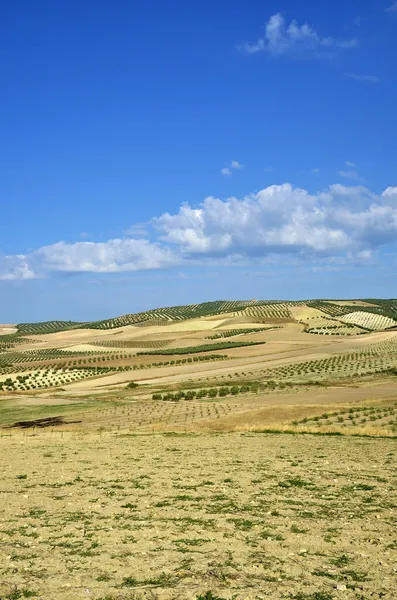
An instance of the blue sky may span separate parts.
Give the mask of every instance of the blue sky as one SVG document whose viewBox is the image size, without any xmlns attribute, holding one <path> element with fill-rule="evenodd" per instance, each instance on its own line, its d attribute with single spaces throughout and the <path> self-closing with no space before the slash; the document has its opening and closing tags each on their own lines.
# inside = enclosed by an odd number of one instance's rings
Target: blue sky
<svg viewBox="0 0 397 600">
<path fill-rule="evenodd" d="M 397 297 L 397 111 L 397 1 L 281 1 L 151 2 L 72 0 L 64 3 L 5 0 L 2 4 L 0 68 L 2 76 L 1 111 L 0 323 L 60 318 L 97 319 L 152 307 L 222 298 Z"/>
</svg>

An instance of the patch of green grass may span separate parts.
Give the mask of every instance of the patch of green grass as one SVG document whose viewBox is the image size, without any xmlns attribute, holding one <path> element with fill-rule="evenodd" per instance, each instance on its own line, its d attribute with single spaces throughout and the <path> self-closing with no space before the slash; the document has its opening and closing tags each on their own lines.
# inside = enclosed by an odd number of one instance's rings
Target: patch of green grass
<svg viewBox="0 0 397 600">
<path fill-rule="evenodd" d="M 208 591 L 203 594 L 198 595 L 196 598 L 196 600 L 226 600 L 216 595 L 211 591 Z"/>
<path fill-rule="evenodd" d="M 307 533 L 308 531 L 308 529 L 302 529 L 297 526 L 294 523 L 289 530 L 293 533 L 299 534 L 302 533 Z"/>
<path fill-rule="evenodd" d="M 18 600 L 22 598 L 26 598 L 37 597 L 37 593 L 35 591 L 27 589 L 28 588 L 15 588 L 15 589 L 5 595 L 1 597 L 1 600 Z"/>
<path fill-rule="evenodd" d="M 272 531 L 267 530 L 263 530 L 259 535 L 260 538 L 265 539 L 270 539 L 274 541 L 280 541 L 284 540 L 284 538 L 281 534 L 270 532 Z"/>
<path fill-rule="evenodd" d="M 278 487 L 288 488 L 292 487 L 313 488 L 314 484 L 310 482 L 308 482 L 299 477 L 295 477 L 278 483 Z"/>
<path fill-rule="evenodd" d="M 0 412 L 0 425 L 6 425 L 25 420 L 35 420 L 41 418 L 56 416 L 75 416 L 76 412 L 89 410 L 91 409 L 96 411 L 104 406 L 110 406 L 103 402 L 99 401 L 96 403 L 92 401 L 71 402 L 70 404 L 44 405 L 15 405 L 14 400 L 8 400 L 2 401 Z"/>
<path fill-rule="evenodd" d="M 163 572 L 160 576 L 154 577 L 138 581 L 135 577 L 130 576 L 123 578 L 123 580 L 119 587 L 128 588 L 134 588 L 143 586 L 164 587 L 172 587 L 175 583 L 175 578 L 171 575 L 164 573 Z"/>
<path fill-rule="evenodd" d="M 333 600 L 334 598 L 335 597 L 327 592 L 315 592 L 307 594 L 303 593 L 297 593 L 299 594 L 288 596 L 292 600 Z"/>
<path fill-rule="evenodd" d="M 182 544 L 188 546 L 199 546 L 209 541 L 208 539 L 200 538 L 196 538 L 192 539 L 184 538 L 185 539 L 181 539 L 175 540 L 175 544 Z"/>
<path fill-rule="evenodd" d="M 246 519 L 232 518 L 227 520 L 229 521 L 227 522 L 231 522 L 235 524 L 236 529 L 239 529 L 243 531 L 247 531 L 251 529 L 255 526 L 255 523 Z"/>
<path fill-rule="evenodd" d="M 352 559 L 346 555 L 344 554 L 331 561 L 332 564 L 340 568 L 344 567 L 351 563 L 352 561 Z"/>
</svg>

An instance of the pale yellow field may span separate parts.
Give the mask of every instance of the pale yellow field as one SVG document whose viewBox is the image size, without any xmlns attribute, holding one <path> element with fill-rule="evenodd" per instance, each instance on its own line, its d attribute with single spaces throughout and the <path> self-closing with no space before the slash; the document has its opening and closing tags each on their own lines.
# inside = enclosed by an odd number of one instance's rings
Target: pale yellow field
<svg viewBox="0 0 397 600">
<path fill-rule="evenodd" d="M 63 432 L 43 432 L 0 437 L 0 468 L 2 475 L 0 513 L 0 598 L 9 599 L 29 597 L 46 600 L 194 600 L 205 598 L 224 600 L 339 600 L 378 599 L 395 600 L 396 580 L 395 506 L 397 501 L 394 468 L 397 451 L 394 439 L 341 438 L 248 433 L 167 435 L 157 434 L 131 436 L 111 431 L 86 434 Z"/>
<path fill-rule="evenodd" d="M 12 334 L 17 332 L 17 328 L 14 325 L 0 324 L 0 334 L 3 335 Z"/>
<path fill-rule="evenodd" d="M 291 306 L 290 311 L 295 319 L 299 321 L 304 321 L 308 319 L 320 318 L 327 318 L 328 316 L 323 312 L 315 308 L 310 307 L 306 306 L 297 306 L 292 308 Z"/>
<path fill-rule="evenodd" d="M 345 300 L 343 301 L 327 301 L 330 303 L 335 304 L 341 306 L 369 306 L 376 307 L 376 304 L 373 304 L 369 302 L 360 300 Z"/>
<path fill-rule="evenodd" d="M 63 351 L 84 352 L 98 352 L 99 350 L 102 352 L 114 352 L 119 349 L 116 347 L 110 347 L 102 346 L 100 347 L 92 345 L 88 344 L 78 344 L 59 348 Z"/>
</svg>

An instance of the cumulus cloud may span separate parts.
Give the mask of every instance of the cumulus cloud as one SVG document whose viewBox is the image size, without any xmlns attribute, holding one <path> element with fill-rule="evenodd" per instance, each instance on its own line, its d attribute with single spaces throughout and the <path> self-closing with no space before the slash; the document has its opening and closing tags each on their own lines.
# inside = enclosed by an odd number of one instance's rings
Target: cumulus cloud
<svg viewBox="0 0 397 600">
<path fill-rule="evenodd" d="M 218 264 L 225 265 L 262 264 L 270 260 L 293 264 L 297 261 L 305 261 L 310 267 L 316 264 L 331 265 L 362 264 L 370 259 L 379 247 L 394 243 L 397 251 L 397 187 L 387 187 L 382 194 L 377 194 L 362 185 L 350 186 L 335 183 L 322 191 L 312 194 L 305 190 L 286 183 L 281 185 L 273 185 L 241 198 L 226 198 L 207 197 L 197 208 L 184 203 L 174 214 L 166 213 L 150 220 L 151 233 L 154 240 L 133 238 L 113 239 L 102 242 L 79 241 L 75 243 L 60 242 L 39 248 L 29 254 L 0 257 L 0 278 L 6 280 L 44 277 L 54 273 L 114 273 L 164 269 L 177 266 Z"/>
<path fill-rule="evenodd" d="M 159 269 L 175 266 L 179 261 L 170 248 L 144 239 L 114 239 L 104 242 L 86 242 L 66 243 L 62 241 L 55 244 L 42 247 L 28 255 L 7 256 L 0 260 L 0 279 L 6 280 L 19 279 L 30 279 L 45 276 L 50 273 L 80 273 L 84 272 L 101 273 L 129 272 Z"/>
<path fill-rule="evenodd" d="M 233 170 L 238 170 L 243 168 L 243 167 L 239 161 L 233 160 L 232 160 L 229 165 L 228 167 L 222 168 L 220 172 L 224 176 L 231 176 Z"/>
<path fill-rule="evenodd" d="M 330 52 L 339 49 L 346 49 L 354 47 L 358 42 L 354 39 L 339 39 L 332 37 L 322 37 L 310 26 L 306 23 L 300 26 L 294 19 L 288 26 L 280 12 L 270 17 L 269 21 L 266 23 L 264 36 L 260 38 L 254 44 L 246 43 L 240 47 L 246 54 L 254 54 L 260 52 L 264 52 L 277 57 L 284 56 L 291 56 L 297 58 L 319 57 Z"/>
<path fill-rule="evenodd" d="M 32 267 L 29 263 L 29 257 L 24 255 L 17 255 L 9 256 L 0 256 L 0 280 L 6 281 L 19 280 L 33 279 L 37 277 L 37 274 L 33 271 Z"/>
<path fill-rule="evenodd" d="M 386 188 L 382 194 L 383 197 L 394 197 L 397 201 L 397 186 L 393 187 L 389 186 L 391 187 Z"/>
<path fill-rule="evenodd" d="M 45 265 L 46 269 L 51 271 L 82 272 L 91 272 L 96 273 L 150 270 L 168 267 L 175 264 L 175 258 L 171 250 L 143 239 L 115 239 L 105 242 L 98 243 L 92 242 L 79 242 L 72 244 L 61 242 L 41 248 L 35 252 L 34 259 L 39 263 Z"/>
<path fill-rule="evenodd" d="M 397 240 L 397 206 L 384 200 L 392 196 L 391 191 L 384 196 L 378 196 L 361 186 L 349 187 L 335 184 L 323 192 L 313 195 L 303 189 L 294 188 L 289 184 L 271 186 L 240 200 L 236 198 L 222 200 L 212 197 L 206 198 L 198 209 L 184 204 L 176 215 L 166 213 L 152 222 L 165 243 L 173 245 L 186 258 L 228 256 L 261 257 L 272 254 L 325 255 L 331 256 L 346 252 L 360 252 L 372 249 L 372 243 L 379 246 L 379 232 L 383 231 Z"/>
</svg>

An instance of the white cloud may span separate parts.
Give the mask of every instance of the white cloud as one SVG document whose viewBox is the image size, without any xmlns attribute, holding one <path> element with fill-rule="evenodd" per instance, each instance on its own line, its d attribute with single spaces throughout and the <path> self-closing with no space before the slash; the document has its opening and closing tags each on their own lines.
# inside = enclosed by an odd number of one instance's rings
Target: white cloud
<svg viewBox="0 0 397 600">
<path fill-rule="evenodd" d="M 92 272 L 96 273 L 109 272 L 137 271 L 164 268 L 172 266 L 177 262 L 171 249 L 142 239 L 114 239 L 106 242 L 97 243 L 93 242 L 79 242 L 72 244 L 61 242 L 48 246 L 43 247 L 34 253 L 34 258 L 39 264 L 44 265 L 45 270 L 71 272 Z"/>
<path fill-rule="evenodd" d="M 139 237 L 147 237 L 148 235 L 147 227 L 147 223 L 137 223 L 127 229 L 126 234 L 130 236 L 135 238 Z"/>
<path fill-rule="evenodd" d="M 241 169 L 242 167 L 242 166 L 239 162 L 239 161 L 234 160 L 232 161 L 231 162 L 231 168 L 236 169 Z"/>
<path fill-rule="evenodd" d="M 231 176 L 232 174 L 232 170 L 238 170 L 243 168 L 243 166 L 239 161 L 233 160 L 232 160 L 229 165 L 228 167 L 222 168 L 220 172 L 224 176 Z"/>
<path fill-rule="evenodd" d="M 0 281 L 3 280 L 9 281 L 14 280 L 23 280 L 36 278 L 37 276 L 29 264 L 29 257 L 24 255 L 15 255 L 11 256 L 0 256 Z"/>
<path fill-rule="evenodd" d="M 373 83 L 378 83 L 379 81 L 378 77 L 372 75 L 368 75 L 349 73 L 344 73 L 345 76 L 358 81 L 365 83 L 370 83 L 375 84 Z"/>
<path fill-rule="evenodd" d="M 165 213 L 150 221 L 154 240 L 130 238 L 97 242 L 79 241 L 72 243 L 60 242 L 39 248 L 29 254 L 0 257 L 0 279 L 7 280 L 45 277 L 55 273 L 114 273 L 164 269 L 177 266 L 218 264 L 222 266 L 252 264 L 261 264 L 270 261 L 292 264 L 304 260 L 310 267 L 317 265 L 364 264 L 382 245 L 393 244 L 397 255 L 397 187 L 389 187 L 381 194 L 375 194 L 362 185 L 350 186 L 335 184 L 315 194 L 287 184 L 273 185 L 240 199 L 233 197 L 224 200 L 209 196 L 196 208 L 184 203 L 175 214 Z"/>
<path fill-rule="evenodd" d="M 266 188 L 241 200 L 230 198 L 225 201 L 211 197 L 205 199 L 201 206 L 196 209 L 184 204 L 176 215 L 166 213 L 153 221 L 164 242 L 175 245 L 183 256 L 192 258 L 202 256 L 232 256 L 257 257 L 273 254 L 322 254 L 331 255 L 347 252 L 371 250 L 371 234 L 377 236 L 379 231 L 392 232 L 397 242 L 397 207 L 385 203 L 385 197 L 378 197 L 362 186 L 350 187 L 335 185 L 316 195 L 311 195 L 305 190 L 285 184 Z"/>
<path fill-rule="evenodd" d="M 314 173 L 319 173 L 320 171 L 320 169 L 318 168 L 313 168 L 311 172 Z"/>
<path fill-rule="evenodd" d="M 397 186 L 394 187 L 390 186 L 382 193 L 382 197 L 390 198 L 388 197 L 396 198 L 397 201 Z"/>
<path fill-rule="evenodd" d="M 345 161 L 345 165 L 348 167 L 354 167 L 356 166 L 355 163 L 354 163 L 350 161 Z"/>
<path fill-rule="evenodd" d="M 352 170 L 348 171 L 342 170 L 338 171 L 338 172 L 340 176 L 345 178 L 357 181 L 364 181 L 364 179 L 360 177 L 360 176 L 356 171 Z"/>
<path fill-rule="evenodd" d="M 385 9 L 387 13 L 388 12 L 396 12 L 397 14 L 397 0 L 391 5 L 391 6 Z"/>
<path fill-rule="evenodd" d="M 45 276 L 49 273 L 76 273 L 80 272 L 103 273 L 128 272 L 166 268 L 174 266 L 180 261 L 169 247 L 164 247 L 159 244 L 140 239 L 114 239 L 104 242 L 77 242 L 69 244 L 61 241 L 55 244 L 42 247 L 28 255 L 7 256 L 0 259 L 0 279 L 6 280 L 19 279 L 31 279 Z"/>
<path fill-rule="evenodd" d="M 299 25 L 294 19 L 288 26 L 280 12 L 270 17 L 269 21 L 266 23 L 264 36 L 258 39 L 257 42 L 252 44 L 246 43 L 242 45 L 241 49 L 248 54 L 254 54 L 260 52 L 264 52 L 274 56 L 290 56 L 298 58 L 318 57 L 337 49 L 345 49 L 354 47 L 358 42 L 354 39 L 343 40 L 332 37 L 321 37 L 312 27 L 307 24 Z"/>
</svg>

